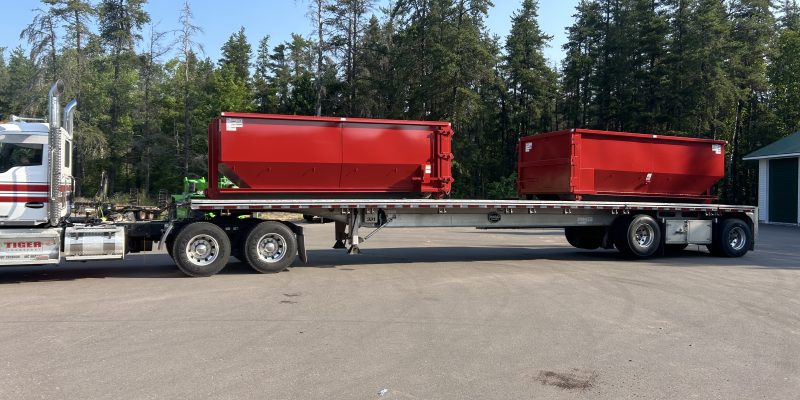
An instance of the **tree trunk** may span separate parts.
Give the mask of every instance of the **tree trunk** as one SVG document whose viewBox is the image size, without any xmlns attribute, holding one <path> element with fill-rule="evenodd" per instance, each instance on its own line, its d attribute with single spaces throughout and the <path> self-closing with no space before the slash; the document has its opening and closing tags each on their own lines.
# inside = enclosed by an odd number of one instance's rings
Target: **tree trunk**
<svg viewBox="0 0 800 400">
<path fill-rule="evenodd" d="M 183 109 L 184 131 L 183 150 L 184 152 L 182 173 L 184 177 L 188 176 L 189 171 L 191 136 L 191 130 L 189 112 L 189 55 L 186 55 L 186 60 L 184 82 L 184 100 Z"/>
<path fill-rule="evenodd" d="M 322 84 L 323 54 L 324 39 L 323 30 L 324 26 L 322 16 L 323 0 L 316 0 L 317 4 L 317 25 L 318 35 L 317 58 L 316 96 L 315 116 L 322 116 L 322 92 L 323 88 Z"/>
<path fill-rule="evenodd" d="M 731 142 L 731 155 L 729 181 L 727 197 L 729 202 L 734 204 L 738 204 L 739 198 L 739 190 L 738 186 L 739 182 L 739 167 L 738 163 L 739 155 L 739 141 L 741 130 L 741 115 L 743 106 L 741 100 L 737 101 L 734 131 Z"/>
</svg>

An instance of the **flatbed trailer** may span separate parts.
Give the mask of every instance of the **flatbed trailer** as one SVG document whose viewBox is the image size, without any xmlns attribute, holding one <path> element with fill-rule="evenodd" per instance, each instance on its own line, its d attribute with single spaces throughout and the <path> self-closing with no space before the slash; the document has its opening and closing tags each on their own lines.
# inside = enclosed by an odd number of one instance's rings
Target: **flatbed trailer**
<svg viewBox="0 0 800 400">
<path fill-rule="evenodd" d="M 76 215 L 73 199 L 74 180 L 71 169 L 74 112 L 77 104 L 73 99 L 64 109 L 62 125 L 59 97 L 64 85 L 58 80 L 48 93 L 48 121 L 44 122 L 13 118 L 11 123 L 0 123 L 0 262 L 0 266 L 58 264 L 62 261 L 90 261 L 120 259 L 131 253 L 151 251 L 156 242 L 169 253 L 180 270 L 191 276 L 211 276 L 223 269 L 233 255 L 259 272 L 278 272 L 292 265 L 296 259 L 307 260 L 303 226 L 289 222 L 256 218 L 256 213 L 278 211 L 311 215 L 334 221 L 334 246 L 357 255 L 361 245 L 380 230 L 394 227 L 563 228 L 568 243 L 582 249 L 615 248 L 632 258 L 645 258 L 684 248 L 689 244 L 706 245 L 713 255 L 739 258 L 754 248 L 758 230 L 757 207 L 706 204 L 624 201 L 572 201 L 409 199 L 393 200 L 361 197 L 363 186 L 355 187 L 359 193 L 313 190 L 309 193 L 272 193 L 268 182 L 259 177 L 254 181 L 263 186 L 259 191 L 238 189 L 226 194 L 238 197 L 230 200 L 185 197 L 171 206 L 168 218 L 158 221 L 101 222 Z M 441 170 L 425 164 L 415 166 L 414 160 L 364 161 L 357 153 L 352 160 L 339 160 L 334 152 L 333 164 L 324 166 L 327 170 L 350 169 L 349 179 L 374 179 L 366 195 L 389 194 L 399 196 L 391 178 L 407 167 L 414 171 L 399 192 L 444 197 L 449 189 L 449 134 L 436 129 L 425 137 L 448 138 L 420 151 L 442 163 Z M 302 173 L 319 171 L 319 160 L 304 160 L 288 170 Z M 226 134 L 238 135 L 244 122 L 234 117 L 226 122 Z M 253 159 L 261 153 L 247 151 L 245 159 L 233 158 L 231 172 Z M 317 127 L 337 123 L 351 127 L 345 119 L 313 122 Z M 214 172 L 219 166 L 210 163 L 211 187 L 219 187 Z M 349 196 L 336 199 L 307 199 L 309 195 Z M 336 143 L 341 131 L 325 129 Z M 370 172 L 362 169 L 372 163 L 380 166 Z M 390 130 L 410 123 L 394 121 Z M 285 166 L 269 164 L 263 168 L 279 170 Z M 446 183 L 437 188 L 424 186 L 435 182 Z M 247 199 L 238 198 L 239 194 L 255 197 Z M 422 183 L 423 191 L 411 187 Z M 355 121 L 375 127 L 371 122 Z M 388 121 L 377 121 L 379 127 Z M 275 199 L 275 195 L 291 196 Z"/>
<path fill-rule="evenodd" d="M 192 277 L 213 275 L 224 267 L 230 256 L 237 257 L 260 272 L 278 272 L 291 265 L 297 258 L 307 261 L 303 227 L 290 222 L 264 220 L 252 218 L 253 213 L 272 212 L 287 212 L 315 216 L 334 221 L 334 248 L 346 249 L 349 254 L 360 254 L 362 244 L 383 228 L 443 227 L 471 227 L 483 229 L 564 228 L 566 238 L 574 247 L 588 249 L 615 248 L 631 258 L 645 258 L 684 248 L 690 244 L 707 245 L 711 254 L 728 257 L 739 257 L 754 249 L 758 230 L 757 207 L 708 204 L 583 201 L 410 199 L 402 200 L 370 199 L 271 199 L 227 200 L 191 199 L 181 205 L 191 209 L 190 218 L 167 222 L 160 239 L 181 270 Z"/>
</svg>

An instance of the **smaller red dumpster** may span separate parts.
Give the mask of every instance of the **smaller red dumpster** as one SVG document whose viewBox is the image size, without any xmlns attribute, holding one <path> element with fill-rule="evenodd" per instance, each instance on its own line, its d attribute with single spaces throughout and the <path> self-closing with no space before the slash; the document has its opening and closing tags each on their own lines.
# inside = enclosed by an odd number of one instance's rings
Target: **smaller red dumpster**
<svg viewBox="0 0 800 400">
<path fill-rule="evenodd" d="M 580 129 L 574 129 L 530 136 L 521 138 L 518 149 L 518 190 L 521 195 L 536 196 L 541 199 L 578 199 L 642 198 L 647 200 L 708 201 L 713 197 L 709 195 L 710 188 L 724 176 L 725 141 Z"/>
<path fill-rule="evenodd" d="M 209 126 L 209 182 L 208 197 L 213 199 L 239 197 L 278 197 L 282 196 L 327 198 L 348 197 L 363 195 L 399 198 L 424 196 L 443 197 L 449 194 L 452 182 L 451 163 L 453 156 L 451 149 L 452 127 L 446 122 L 393 120 L 238 113 L 223 113 L 220 117 L 213 119 Z M 220 188 L 219 181 L 222 176 L 229 178 L 236 187 Z"/>
</svg>

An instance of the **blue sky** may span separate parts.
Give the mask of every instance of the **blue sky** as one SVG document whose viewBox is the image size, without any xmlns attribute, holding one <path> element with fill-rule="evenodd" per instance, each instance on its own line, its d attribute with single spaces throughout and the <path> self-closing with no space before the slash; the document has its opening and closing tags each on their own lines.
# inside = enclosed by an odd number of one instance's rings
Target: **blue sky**
<svg viewBox="0 0 800 400">
<path fill-rule="evenodd" d="M 292 31 L 308 37 L 313 31 L 306 15 L 309 0 L 228 0 L 223 2 L 215 0 L 190 0 L 195 22 L 205 31 L 195 39 L 205 48 L 205 54 L 215 61 L 219 58 L 220 48 L 230 35 L 243 25 L 254 52 L 260 37 L 270 35 L 270 47 L 289 39 Z M 540 0 L 540 24 L 543 30 L 555 38 L 545 53 L 552 63 L 559 61 L 562 56 L 561 46 L 565 41 L 565 28 L 571 24 L 577 0 Z M 0 25 L 0 47 L 7 47 L 6 56 L 9 50 L 19 45 L 26 46 L 19 38 L 19 33 L 34 18 L 32 10 L 40 7 L 40 2 L 35 0 L 3 0 L 3 21 Z M 151 0 L 145 7 L 149 13 L 153 23 L 157 24 L 156 30 L 166 31 L 178 28 L 178 16 L 184 0 Z M 520 1 L 494 0 L 495 6 L 490 10 L 487 25 L 493 33 L 505 37 L 509 32 L 511 15 L 520 5 Z"/>
</svg>

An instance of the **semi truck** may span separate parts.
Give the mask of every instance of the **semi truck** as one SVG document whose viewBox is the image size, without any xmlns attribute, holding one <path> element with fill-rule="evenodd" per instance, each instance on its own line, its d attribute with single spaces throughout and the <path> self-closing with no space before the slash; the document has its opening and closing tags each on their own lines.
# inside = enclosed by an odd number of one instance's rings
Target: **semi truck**
<svg viewBox="0 0 800 400">
<path fill-rule="evenodd" d="M 754 249 L 758 230 L 757 207 L 690 202 L 685 199 L 609 198 L 592 199 L 461 200 L 449 198 L 452 127 L 444 122 L 385 120 L 222 113 L 209 126 L 209 188 L 195 195 L 180 196 L 163 220 L 119 223 L 81 220 L 71 214 L 75 181 L 71 172 L 75 100 L 62 109 L 59 100 L 64 85 L 58 80 L 48 92 L 48 119 L 36 120 L 12 117 L 11 122 L 0 124 L 0 266 L 59 264 L 63 261 L 87 261 L 121 259 L 132 253 L 166 250 L 182 273 L 195 277 L 216 275 L 234 257 L 261 273 L 279 272 L 307 257 L 303 226 L 292 222 L 257 218 L 261 213 L 286 212 L 315 216 L 334 222 L 334 247 L 358 255 L 364 242 L 384 228 L 433 227 L 469 227 L 489 229 L 563 228 L 568 242 L 578 249 L 615 248 L 632 259 L 651 257 L 694 244 L 705 245 L 714 256 L 739 257 Z M 655 180 L 649 172 L 641 179 Z"/>
</svg>

